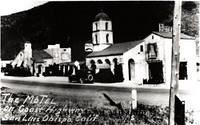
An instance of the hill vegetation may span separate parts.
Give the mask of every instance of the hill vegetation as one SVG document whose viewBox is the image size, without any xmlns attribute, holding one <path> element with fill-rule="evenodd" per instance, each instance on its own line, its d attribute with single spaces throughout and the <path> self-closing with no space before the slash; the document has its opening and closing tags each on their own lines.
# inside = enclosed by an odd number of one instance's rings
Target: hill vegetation
<svg viewBox="0 0 200 125">
<path fill-rule="evenodd" d="M 165 23 L 172 24 L 173 2 L 166 1 L 160 2 L 139 2 L 141 1 L 133 2 L 114 2 L 49 2 L 41 6 L 36 7 L 30 10 L 6 16 L 1 16 L 1 58 L 4 60 L 9 59 L 13 59 L 20 50 L 23 49 L 23 43 L 26 41 L 31 41 L 33 49 L 42 49 L 46 48 L 48 44 L 60 43 L 62 47 L 72 47 L 72 60 L 83 60 L 85 55 L 84 50 L 84 43 L 91 41 L 91 25 L 94 18 L 97 13 L 102 9 L 109 15 L 113 22 L 114 42 L 115 43 L 141 39 L 145 37 L 153 31 L 158 30 L 158 23 Z M 198 20 L 199 11 L 198 13 L 199 2 L 183 2 L 182 19 L 182 32 L 189 35 L 195 36 L 199 35 L 198 30 L 199 18 Z"/>
</svg>

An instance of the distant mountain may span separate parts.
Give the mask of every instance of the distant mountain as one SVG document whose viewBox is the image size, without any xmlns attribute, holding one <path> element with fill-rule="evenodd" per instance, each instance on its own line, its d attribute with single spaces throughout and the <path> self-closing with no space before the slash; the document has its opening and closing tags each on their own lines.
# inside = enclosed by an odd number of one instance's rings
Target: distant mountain
<svg viewBox="0 0 200 125">
<path fill-rule="evenodd" d="M 43 5 L 34 8 L 30 10 L 6 16 L 1 16 L 1 59 L 13 59 L 18 52 L 23 48 L 23 43 L 26 41 L 31 41 L 33 49 L 42 49 L 47 48 L 47 45 L 50 44 L 60 43 L 62 47 L 72 47 L 72 60 L 83 60 L 85 55 L 84 50 L 84 43 L 91 41 L 91 35 L 92 23 L 96 14 L 97 14 L 102 10 L 109 15 L 113 23 L 114 43 L 131 41 L 141 39 L 145 37 L 153 31 L 158 29 L 158 23 L 163 22 L 171 24 L 172 20 L 171 18 L 173 7 L 173 2 L 166 1 L 164 2 L 145 2 L 135 1 L 137 2 L 130 1 L 122 2 L 118 1 L 112 2 L 101 1 L 79 2 L 49 2 Z"/>
</svg>

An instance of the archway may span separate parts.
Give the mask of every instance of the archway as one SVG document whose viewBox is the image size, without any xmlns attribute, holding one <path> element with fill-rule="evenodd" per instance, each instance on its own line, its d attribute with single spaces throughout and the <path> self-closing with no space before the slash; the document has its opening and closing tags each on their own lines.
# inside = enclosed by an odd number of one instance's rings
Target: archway
<svg viewBox="0 0 200 125">
<path fill-rule="evenodd" d="M 105 63 L 109 65 L 110 67 L 111 63 L 109 59 L 105 59 Z"/>
<path fill-rule="evenodd" d="M 135 63 L 133 59 L 129 59 L 128 64 L 129 78 L 129 80 L 133 80 L 135 77 Z"/>
</svg>

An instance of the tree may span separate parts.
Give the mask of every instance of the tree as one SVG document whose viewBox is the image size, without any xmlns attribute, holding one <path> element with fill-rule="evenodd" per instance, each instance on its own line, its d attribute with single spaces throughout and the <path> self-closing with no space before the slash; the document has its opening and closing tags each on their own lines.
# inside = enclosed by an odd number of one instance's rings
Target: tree
<svg viewBox="0 0 200 125">
<path fill-rule="evenodd" d="M 182 16 L 181 27 L 181 31 L 186 34 L 193 36 L 198 36 L 199 34 L 199 9 L 198 11 L 199 6 L 199 2 L 197 1 L 193 2 L 183 2 L 182 11 Z"/>
</svg>

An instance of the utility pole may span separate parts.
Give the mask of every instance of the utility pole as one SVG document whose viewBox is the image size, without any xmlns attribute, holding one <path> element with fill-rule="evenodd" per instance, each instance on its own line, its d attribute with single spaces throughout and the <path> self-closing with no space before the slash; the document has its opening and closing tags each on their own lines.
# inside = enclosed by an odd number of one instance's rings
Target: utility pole
<svg viewBox="0 0 200 125">
<path fill-rule="evenodd" d="M 170 87 L 169 104 L 169 121 L 169 125 L 175 125 L 175 95 L 177 94 L 178 90 L 179 71 L 179 57 L 180 53 L 179 52 L 179 45 L 181 29 L 181 9 L 182 1 L 180 0 L 176 0 L 174 6 L 173 24 L 172 39 L 172 52 L 171 69 L 171 78 Z"/>
</svg>

